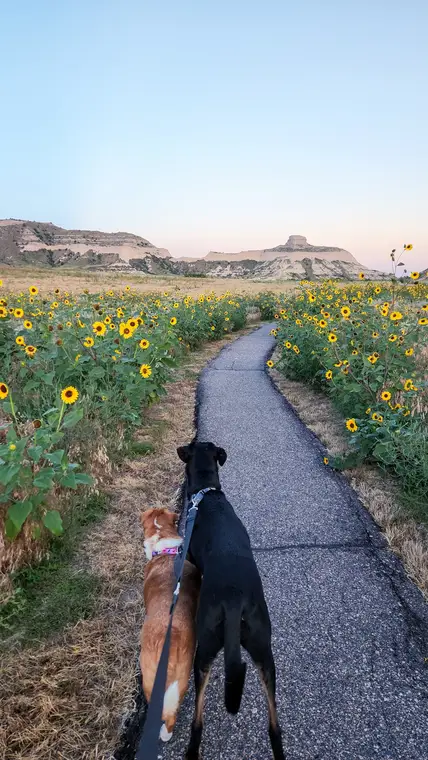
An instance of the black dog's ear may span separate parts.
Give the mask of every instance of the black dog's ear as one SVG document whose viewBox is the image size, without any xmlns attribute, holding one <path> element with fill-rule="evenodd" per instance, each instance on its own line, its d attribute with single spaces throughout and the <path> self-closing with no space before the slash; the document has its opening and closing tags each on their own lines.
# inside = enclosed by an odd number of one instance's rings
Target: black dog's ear
<svg viewBox="0 0 428 760">
<path fill-rule="evenodd" d="M 191 451 L 190 446 L 182 446 L 177 448 L 177 453 L 179 457 L 183 462 L 187 464 L 190 460 L 191 456 Z"/>
<path fill-rule="evenodd" d="M 220 447 L 216 447 L 216 461 L 220 464 L 218 465 L 223 466 L 225 463 L 227 458 L 227 454 L 225 450 L 224 449 Z"/>
</svg>

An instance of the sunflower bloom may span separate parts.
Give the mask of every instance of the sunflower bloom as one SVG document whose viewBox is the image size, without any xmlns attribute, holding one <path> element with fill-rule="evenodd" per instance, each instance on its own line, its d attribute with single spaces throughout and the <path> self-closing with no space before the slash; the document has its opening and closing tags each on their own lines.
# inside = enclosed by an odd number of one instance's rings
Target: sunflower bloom
<svg viewBox="0 0 428 760">
<path fill-rule="evenodd" d="M 25 320 L 23 324 L 24 328 L 27 329 L 32 329 L 32 322 L 29 320 Z"/>
<path fill-rule="evenodd" d="M 30 286 L 29 289 L 30 294 L 33 295 L 37 295 L 39 291 L 37 287 L 35 286 Z"/>
<path fill-rule="evenodd" d="M 143 350 L 145 350 L 150 346 L 150 342 L 146 339 L 142 339 L 139 343 L 139 347 Z"/>
<path fill-rule="evenodd" d="M 16 318 L 21 318 L 24 316 L 24 312 L 22 308 L 16 308 L 13 313 Z"/>
<path fill-rule="evenodd" d="M 414 352 L 414 350 L 411 346 L 410 348 L 406 349 L 405 354 L 407 356 L 412 356 Z"/>
<path fill-rule="evenodd" d="M 413 245 L 411 244 L 406 245 L 405 243 L 404 248 L 405 250 L 410 251 L 413 249 Z"/>
<path fill-rule="evenodd" d="M 393 321 L 398 321 L 402 319 L 403 317 L 402 313 L 398 311 L 392 311 L 390 315 L 390 319 Z"/>
<path fill-rule="evenodd" d="M 428 324 L 428 319 L 427 317 L 423 317 L 418 320 L 418 324 L 423 325 L 424 325 Z"/>
<path fill-rule="evenodd" d="M 77 400 L 79 396 L 79 392 L 74 386 L 69 386 L 61 391 L 61 400 L 66 404 L 74 404 Z"/>
<path fill-rule="evenodd" d="M 25 349 L 26 354 L 31 357 L 34 356 L 37 351 L 37 348 L 31 345 L 27 345 Z"/>
<path fill-rule="evenodd" d="M 145 378 L 149 378 L 152 373 L 152 370 L 150 365 L 148 364 L 142 364 L 139 371 L 141 376 Z"/>
<path fill-rule="evenodd" d="M 365 274 L 362 272 L 360 272 L 358 276 L 360 280 L 366 279 L 365 278 Z"/>
<path fill-rule="evenodd" d="M 334 332 L 333 334 L 332 331 L 330 334 L 329 332 L 328 338 L 329 342 L 333 343 L 337 341 L 337 337 Z"/>
<path fill-rule="evenodd" d="M 383 391 L 381 394 L 381 399 L 386 402 L 390 400 L 392 394 L 388 391 Z"/>
<path fill-rule="evenodd" d="M 170 320 L 170 324 L 173 326 L 176 325 L 177 321 L 177 318 L 176 317 L 172 317 Z"/>
<path fill-rule="evenodd" d="M 1 382 L 0 385 L 0 399 L 3 399 L 7 397 L 9 393 L 9 389 L 6 383 Z"/>
<path fill-rule="evenodd" d="M 324 465 L 328 465 L 329 463 L 329 459 L 328 457 L 324 457 L 323 460 Z"/>
<path fill-rule="evenodd" d="M 274 366 L 274 362 L 272 360 L 268 360 L 266 363 L 269 368 L 272 368 Z"/>
<path fill-rule="evenodd" d="M 351 311 L 349 307 L 344 306 L 344 307 L 341 308 L 341 313 L 344 318 L 349 318 Z"/>
<path fill-rule="evenodd" d="M 351 418 L 346 420 L 346 425 L 347 429 L 351 432 L 355 432 L 359 429 L 358 428 L 355 418 Z"/>
<path fill-rule="evenodd" d="M 91 336 L 87 336 L 83 342 L 83 345 L 88 348 L 94 346 L 94 340 Z"/>
<path fill-rule="evenodd" d="M 413 383 L 411 379 L 407 379 L 404 383 L 404 389 L 405 391 L 409 391 L 413 389 Z"/>
<path fill-rule="evenodd" d="M 331 370 L 328 370 L 325 374 L 325 376 L 327 380 L 331 380 L 333 376 L 333 374 Z"/>
<path fill-rule="evenodd" d="M 415 271 L 413 272 L 411 272 L 410 276 L 412 280 L 417 280 L 419 278 L 420 274 L 419 272 Z"/>
<path fill-rule="evenodd" d="M 95 334 L 102 336 L 105 334 L 106 330 L 106 326 L 103 322 L 97 321 L 93 323 L 92 327 Z"/>
<path fill-rule="evenodd" d="M 17 336 L 15 340 L 16 344 L 21 346 L 25 346 L 25 340 L 23 336 Z"/>
</svg>

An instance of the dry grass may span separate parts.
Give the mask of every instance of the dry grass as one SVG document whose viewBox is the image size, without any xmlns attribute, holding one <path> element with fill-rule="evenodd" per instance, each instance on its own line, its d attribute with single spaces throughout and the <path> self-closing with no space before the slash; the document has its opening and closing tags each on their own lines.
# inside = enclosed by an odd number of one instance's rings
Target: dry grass
<svg viewBox="0 0 428 760">
<path fill-rule="evenodd" d="M 105 271 L 95 272 L 84 270 L 21 268 L 4 267 L 0 268 L 0 277 L 3 281 L 5 292 L 17 292 L 28 289 L 29 285 L 37 285 L 41 294 L 52 293 L 54 287 L 72 293 L 81 293 L 85 287 L 91 292 L 105 291 L 110 289 L 121 290 L 128 284 L 137 292 L 143 293 L 157 291 L 180 292 L 193 295 L 213 290 L 218 296 L 227 290 L 232 293 L 247 294 L 256 294 L 262 291 L 273 291 L 278 294 L 296 286 L 296 281 L 260 281 L 236 278 L 230 279 L 205 277 L 205 278 L 170 276 L 160 276 L 141 274 L 131 274 Z"/>
<path fill-rule="evenodd" d="M 210 345 L 190 356 L 188 363 L 176 373 L 176 381 L 168 385 L 166 398 L 150 409 L 146 426 L 139 431 L 139 439 L 154 444 L 154 454 L 126 461 L 110 486 L 113 497 L 112 509 L 102 523 L 93 527 L 76 560 L 76 570 L 88 569 L 102 580 L 95 617 L 80 622 L 54 639 L 25 650 L 10 651 L 3 657 L 0 696 L 2 708 L 2 726 L 0 734 L 0 758 L 7 760 L 107 760 L 116 743 L 124 716 L 132 710 L 137 666 L 138 637 L 143 615 L 143 578 L 144 556 L 138 517 L 140 510 L 156 506 L 175 507 L 177 489 L 182 482 L 183 468 L 176 454 L 176 446 L 189 441 L 194 436 L 194 404 L 198 372 L 228 342 L 236 338 L 237 334 Z"/>
<path fill-rule="evenodd" d="M 402 560 L 407 572 L 417 584 L 428 599 L 428 532 L 426 528 L 404 513 L 397 488 L 386 475 L 377 468 L 369 465 L 363 465 L 356 468 L 345 470 L 344 474 L 358 495 L 361 501 L 383 531 L 391 548 Z M 349 451 L 342 418 L 328 397 L 304 383 L 287 379 L 279 371 L 272 369 L 270 373 L 280 392 L 285 396 L 307 427 L 314 432 L 331 456 L 343 455 Z M 279 358 L 279 354 L 275 352 L 273 359 Z"/>
</svg>

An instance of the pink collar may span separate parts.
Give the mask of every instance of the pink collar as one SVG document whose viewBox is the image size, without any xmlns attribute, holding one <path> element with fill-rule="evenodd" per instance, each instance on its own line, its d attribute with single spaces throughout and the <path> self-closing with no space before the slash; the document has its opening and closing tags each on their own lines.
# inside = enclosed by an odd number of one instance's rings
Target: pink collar
<svg viewBox="0 0 428 760">
<path fill-rule="evenodd" d="M 164 548 L 159 551 L 152 551 L 152 558 L 156 556 L 165 555 L 178 555 L 181 548 L 181 545 L 178 546 Z"/>
</svg>

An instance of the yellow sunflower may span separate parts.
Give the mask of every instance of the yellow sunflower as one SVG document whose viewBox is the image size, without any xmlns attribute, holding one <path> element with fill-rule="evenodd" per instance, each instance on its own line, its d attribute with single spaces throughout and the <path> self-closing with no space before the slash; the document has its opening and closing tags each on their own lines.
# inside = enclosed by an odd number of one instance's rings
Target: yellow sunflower
<svg viewBox="0 0 428 760">
<path fill-rule="evenodd" d="M 405 250 L 410 251 L 413 249 L 413 245 L 411 244 L 406 245 L 405 243 L 404 248 Z"/>
<path fill-rule="evenodd" d="M 9 389 L 6 383 L 1 382 L 0 385 L 0 399 L 3 399 L 7 397 L 9 393 Z"/>
<path fill-rule="evenodd" d="M 176 317 L 172 317 L 170 320 L 170 324 L 173 326 L 176 325 L 177 321 L 177 318 Z M 226 322 L 228 319 L 229 318 L 226 318 Z"/>
<path fill-rule="evenodd" d="M 413 387 L 413 383 L 411 379 L 407 379 L 404 383 L 404 390 L 407 391 L 412 390 L 414 386 Z"/>
<path fill-rule="evenodd" d="M 16 318 L 21 318 L 24 316 L 24 312 L 22 308 L 16 308 L 13 313 Z"/>
<path fill-rule="evenodd" d="M 328 370 L 325 374 L 325 376 L 327 380 L 331 380 L 333 376 L 333 374 L 331 370 Z"/>
<path fill-rule="evenodd" d="M 388 338 L 389 342 L 395 342 L 397 339 L 397 335 L 393 334 L 390 334 Z"/>
<path fill-rule="evenodd" d="M 337 337 L 334 332 L 333 334 L 332 331 L 330 334 L 329 332 L 328 338 L 329 342 L 331 342 L 332 343 L 337 341 Z"/>
<path fill-rule="evenodd" d="M 412 356 L 414 352 L 414 349 L 412 348 L 408 348 L 407 350 L 406 348 L 405 355 L 408 356 Z"/>
<path fill-rule="evenodd" d="M 298 346 L 297 345 L 293 345 L 292 349 L 296 354 L 300 354 L 300 350 Z"/>
<path fill-rule="evenodd" d="M 152 370 L 150 365 L 148 364 L 142 364 L 139 371 L 141 376 L 145 378 L 149 378 L 152 373 Z"/>
<path fill-rule="evenodd" d="M 413 272 L 411 272 L 410 275 L 411 279 L 416 280 L 419 278 L 420 274 L 419 272 L 415 271 Z"/>
<path fill-rule="evenodd" d="M 329 459 L 328 457 L 324 457 L 323 460 L 324 465 L 328 465 L 329 463 Z"/>
<path fill-rule="evenodd" d="M 274 366 L 274 362 L 272 360 L 268 360 L 266 363 L 269 368 L 272 368 Z"/>
<path fill-rule="evenodd" d="M 346 306 L 343 306 L 341 309 L 341 313 L 343 317 L 347 318 L 350 316 L 351 312 L 350 308 Z"/>
<path fill-rule="evenodd" d="M 383 391 L 381 394 L 381 399 L 384 401 L 388 401 L 391 399 L 391 395 L 393 395 L 388 391 Z"/>
<path fill-rule="evenodd" d="M 322 320 L 319 320 L 318 324 L 321 328 L 325 328 L 327 326 L 327 322 L 325 320 L 321 319 Z"/>
<path fill-rule="evenodd" d="M 286 341 L 285 344 L 284 344 L 287 349 L 291 349 L 292 345 L 290 341 Z"/>
<path fill-rule="evenodd" d="M 78 398 L 79 394 L 78 390 L 74 386 L 69 386 L 61 391 L 61 399 L 64 404 L 74 404 Z"/>
<path fill-rule="evenodd" d="M 346 425 L 347 429 L 351 432 L 355 432 L 359 429 L 358 428 L 355 418 L 351 418 L 346 420 Z"/>
<path fill-rule="evenodd" d="M 360 280 L 366 279 L 365 278 L 365 274 L 361 272 L 360 272 L 358 276 Z"/>
<path fill-rule="evenodd" d="M 0 307 L 0 318 L 6 318 L 7 314 L 7 309 L 5 307 L 1 306 Z"/>
<path fill-rule="evenodd" d="M 370 363 L 375 364 L 379 358 L 373 355 L 368 356 L 367 358 Z"/>
<path fill-rule="evenodd" d="M 21 346 L 25 346 L 25 340 L 23 336 L 17 336 L 15 340 L 16 344 Z"/>
<path fill-rule="evenodd" d="M 30 286 L 29 289 L 30 294 L 33 295 L 37 295 L 39 291 L 37 287 L 35 286 Z"/>
<path fill-rule="evenodd" d="M 83 345 L 88 348 L 92 347 L 94 344 L 94 340 L 91 336 L 87 336 L 83 342 Z"/>
<path fill-rule="evenodd" d="M 392 311 L 390 315 L 390 319 L 393 321 L 398 321 L 402 319 L 403 317 L 402 313 L 398 311 Z"/>
<path fill-rule="evenodd" d="M 24 328 L 27 329 L 32 329 L 32 322 L 29 320 L 25 320 L 23 324 Z"/>
<path fill-rule="evenodd" d="M 150 346 L 150 342 L 146 339 L 142 339 L 139 343 L 139 347 L 143 350 L 145 350 Z"/>
<path fill-rule="evenodd" d="M 428 319 L 427 317 L 423 317 L 418 320 L 418 324 L 423 325 L 424 325 L 428 324 Z"/>
<path fill-rule="evenodd" d="M 103 322 L 97 321 L 93 323 L 92 327 L 95 334 L 102 336 L 105 334 L 106 330 L 106 326 Z"/>
<path fill-rule="evenodd" d="M 34 356 L 37 351 L 37 348 L 31 345 L 27 345 L 25 349 L 26 354 L 31 357 Z"/>
</svg>

